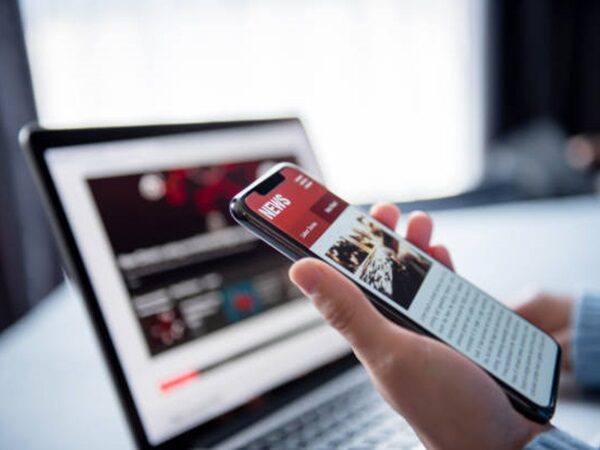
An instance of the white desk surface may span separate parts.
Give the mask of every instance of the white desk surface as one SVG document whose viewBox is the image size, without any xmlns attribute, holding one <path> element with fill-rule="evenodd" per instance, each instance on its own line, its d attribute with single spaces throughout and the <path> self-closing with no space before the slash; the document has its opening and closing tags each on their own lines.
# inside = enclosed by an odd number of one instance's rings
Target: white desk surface
<svg viewBox="0 0 600 450">
<path fill-rule="evenodd" d="M 81 300 L 63 284 L 26 317 L 0 336 L 0 448 L 87 448 L 133 448 L 133 442 Z M 600 290 L 600 199 L 589 197 L 562 200 L 541 201 L 472 208 L 435 213 L 436 225 L 434 240 L 443 241 L 451 250 L 457 271 L 491 294 L 508 302 L 523 288 L 535 288 L 576 293 L 582 290 Z M 582 438 L 595 441 L 600 425 L 600 400 L 584 400 L 568 382 L 563 384 L 554 424 Z"/>
</svg>

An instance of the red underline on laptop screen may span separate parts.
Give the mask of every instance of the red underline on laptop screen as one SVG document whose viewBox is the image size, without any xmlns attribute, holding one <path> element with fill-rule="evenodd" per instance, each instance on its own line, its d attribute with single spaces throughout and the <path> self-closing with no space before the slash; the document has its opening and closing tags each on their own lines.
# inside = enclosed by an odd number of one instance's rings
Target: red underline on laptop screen
<svg viewBox="0 0 600 450">
<path fill-rule="evenodd" d="M 301 323 L 265 340 L 253 344 L 237 352 L 224 356 L 220 359 L 195 370 L 189 370 L 173 376 L 159 383 L 160 392 L 167 393 L 174 389 L 196 380 L 200 378 L 200 376 L 216 370 L 234 361 L 251 356 L 256 356 L 257 352 L 267 349 L 272 346 L 280 343 L 287 339 L 292 339 L 305 332 L 310 331 L 323 325 L 323 321 L 319 318 L 314 318 L 302 323 Z"/>
<path fill-rule="evenodd" d="M 162 392 L 166 392 L 174 388 L 199 377 L 201 373 L 200 371 L 188 371 L 170 379 L 166 380 L 160 384 L 160 389 Z"/>
</svg>

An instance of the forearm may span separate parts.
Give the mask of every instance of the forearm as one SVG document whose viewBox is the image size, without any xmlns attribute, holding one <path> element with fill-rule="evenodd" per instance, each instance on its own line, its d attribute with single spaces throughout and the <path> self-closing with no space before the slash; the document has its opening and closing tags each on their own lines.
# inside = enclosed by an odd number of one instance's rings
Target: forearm
<svg viewBox="0 0 600 450">
<path fill-rule="evenodd" d="M 587 444 L 557 429 L 553 429 L 538 435 L 524 447 L 524 450 L 593 450 L 593 448 Z"/>
<path fill-rule="evenodd" d="M 574 375 L 577 382 L 583 389 L 600 389 L 600 295 L 586 294 L 574 305 L 573 322 L 572 355 L 572 363 L 574 370 Z M 525 450 L 592 450 L 591 446 L 557 429 L 552 429 L 537 436 L 525 446 Z"/>
<path fill-rule="evenodd" d="M 587 294 L 576 303 L 573 318 L 572 360 L 575 379 L 580 386 L 585 389 L 600 389 L 600 295 L 595 295 Z"/>
</svg>

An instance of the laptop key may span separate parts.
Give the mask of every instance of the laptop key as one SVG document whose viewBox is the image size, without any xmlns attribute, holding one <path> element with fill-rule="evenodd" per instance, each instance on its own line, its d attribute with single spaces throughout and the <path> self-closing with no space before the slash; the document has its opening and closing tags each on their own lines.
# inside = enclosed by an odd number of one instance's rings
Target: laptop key
<svg viewBox="0 0 600 450">
<path fill-rule="evenodd" d="M 279 427 L 244 447 L 252 449 L 309 449 L 313 450 L 322 449 L 326 450 L 337 449 L 349 450 L 376 449 L 412 449 L 420 447 L 418 439 L 408 424 L 404 421 L 377 395 L 367 381 L 322 404 L 313 410 L 305 412 L 298 417 L 283 424 Z"/>
</svg>

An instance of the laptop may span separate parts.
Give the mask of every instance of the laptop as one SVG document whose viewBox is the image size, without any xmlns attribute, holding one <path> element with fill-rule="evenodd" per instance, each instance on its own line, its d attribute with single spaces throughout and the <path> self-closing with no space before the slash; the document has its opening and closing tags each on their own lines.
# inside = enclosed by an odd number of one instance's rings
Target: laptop
<svg viewBox="0 0 600 450">
<path fill-rule="evenodd" d="M 47 206 L 65 258 L 67 273 L 82 293 L 138 447 L 145 449 L 180 448 L 416 448 L 421 444 L 406 422 L 389 408 L 375 391 L 346 343 L 323 320 L 287 278 L 288 261 L 235 224 L 227 211 L 230 198 L 276 162 L 291 161 L 318 175 L 319 168 L 300 120 L 292 119 L 62 130 L 47 130 L 33 125 L 25 128 L 20 136 Z"/>
</svg>

